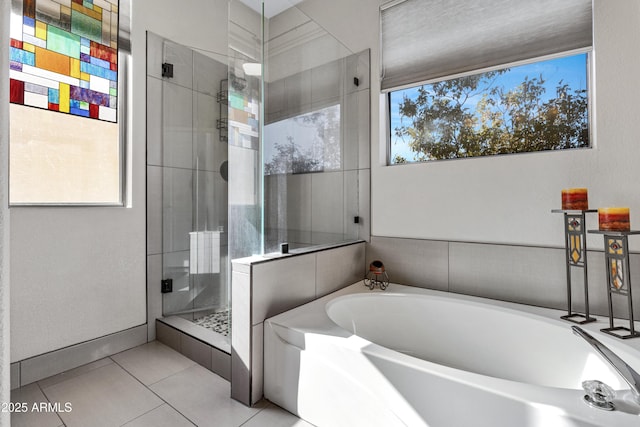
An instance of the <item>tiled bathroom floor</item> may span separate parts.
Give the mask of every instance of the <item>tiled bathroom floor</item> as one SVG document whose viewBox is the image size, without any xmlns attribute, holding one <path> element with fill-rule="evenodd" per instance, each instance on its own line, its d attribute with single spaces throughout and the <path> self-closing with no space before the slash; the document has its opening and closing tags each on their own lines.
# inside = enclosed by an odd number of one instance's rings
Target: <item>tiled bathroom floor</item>
<svg viewBox="0 0 640 427">
<path fill-rule="evenodd" d="M 307 423 L 265 400 L 251 409 L 231 399 L 229 382 L 161 343 L 154 341 L 53 377 L 11 391 L 11 399 L 14 404 L 25 403 L 30 411 L 23 413 L 12 413 L 11 422 L 12 427 L 75 427 L 123 426 L 132 427 L 179 427 L 183 426 L 218 427 L 312 427 Z M 58 411 L 32 411 L 34 403 L 38 406 L 46 402 L 58 403 Z"/>
</svg>

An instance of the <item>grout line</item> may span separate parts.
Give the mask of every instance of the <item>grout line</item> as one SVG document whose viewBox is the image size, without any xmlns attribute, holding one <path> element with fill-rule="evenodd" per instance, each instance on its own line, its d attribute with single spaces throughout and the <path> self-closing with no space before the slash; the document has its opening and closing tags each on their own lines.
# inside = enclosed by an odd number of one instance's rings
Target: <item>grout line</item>
<svg viewBox="0 0 640 427">
<path fill-rule="evenodd" d="M 35 382 L 35 383 L 38 388 L 41 392 L 47 401 L 47 402 L 52 403 L 53 403 L 49 397 L 47 395 L 44 390 L 40 385 L 38 381 Z M 66 426 L 66 425 L 59 412 L 57 410 L 55 413 L 58 418 L 62 424 L 62 426 Z"/>
<path fill-rule="evenodd" d="M 260 409 L 253 415 L 246 420 L 237 426 L 240 427 L 241 427 L 247 424 L 248 423 L 259 414 L 263 411 L 270 406 L 270 403 L 266 403 L 268 404 L 264 407 Z M 264 397 L 263 399 L 260 400 L 264 400 Z"/>
<path fill-rule="evenodd" d="M 132 377 L 146 388 L 151 390 L 153 392 L 150 387 L 176 375 L 183 372 L 188 369 L 196 365 L 200 366 L 196 361 L 186 358 L 193 363 L 189 366 L 179 371 L 158 380 L 148 385 L 143 383 L 137 376 L 128 370 L 122 365 L 116 361 L 112 359 L 112 361 Z M 179 355 L 187 357 L 176 351 Z M 175 351 L 175 350 L 169 347 L 171 350 Z"/>
<path fill-rule="evenodd" d="M 451 243 L 447 241 L 447 292 L 451 292 Z"/>
<path fill-rule="evenodd" d="M 157 409 L 164 405 L 166 403 L 160 403 L 158 406 L 153 408 L 146 412 L 135 417 L 131 419 L 126 421 L 125 423 L 121 424 L 121 427 L 136 420 Z"/>
<path fill-rule="evenodd" d="M 138 382 L 146 389 L 157 397 L 163 402 L 174 410 L 195 426 L 197 426 L 193 421 L 163 398 L 160 395 L 149 387 L 158 383 L 179 373 L 181 373 L 185 370 L 191 368 L 193 365 L 180 371 L 166 377 L 148 386 L 145 384 L 133 374 L 126 369 L 120 364 L 116 361 L 112 359 L 115 364 L 117 365 Z M 160 404 L 158 407 L 151 409 L 154 410 L 158 408 L 164 404 Z M 130 422 L 139 417 L 127 421 L 125 424 Z"/>
</svg>

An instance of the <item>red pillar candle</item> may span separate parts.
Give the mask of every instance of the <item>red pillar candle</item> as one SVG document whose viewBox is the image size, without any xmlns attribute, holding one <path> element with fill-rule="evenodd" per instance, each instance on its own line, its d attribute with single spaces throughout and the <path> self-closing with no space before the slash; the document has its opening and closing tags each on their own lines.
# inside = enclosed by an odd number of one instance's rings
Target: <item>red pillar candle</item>
<svg viewBox="0 0 640 427">
<path fill-rule="evenodd" d="M 568 189 L 562 189 L 562 210 L 588 210 L 588 194 L 586 188 L 570 188 Z"/>
<path fill-rule="evenodd" d="M 630 229 L 629 208 L 619 207 L 614 207 L 610 208 L 598 208 L 599 229 L 602 231 L 629 231 Z"/>
</svg>

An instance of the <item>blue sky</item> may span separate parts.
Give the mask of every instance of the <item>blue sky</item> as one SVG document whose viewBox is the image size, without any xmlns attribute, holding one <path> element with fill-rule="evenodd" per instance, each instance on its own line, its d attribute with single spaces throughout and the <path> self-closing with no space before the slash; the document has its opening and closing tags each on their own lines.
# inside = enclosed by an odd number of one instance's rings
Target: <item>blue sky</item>
<svg viewBox="0 0 640 427">
<path fill-rule="evenodd" d="M 587 89 L 587 53 L 575 55 L 510 68 L 510 71 L 498 77 L 494 85 L 501 85 L 508 89 L 517 87 L 527 76 L 531 79 L 540 75 L 545 79 L 546 94 L 542 99 L 549 99 L 555 95 L 555 89 L 561 79 L 575 89 Z M 398 154 L 410 161 L 413 159 L 414 154 L 400 138 L 396 137 L 394 129 L 400 125 L 399 103 L 403 100 L 403 95 L 410 97 L 417 97 L 417 88 L 412 88 L 391 93 L 390 105 L 391 141 L 391 155 L 392 159 Z M 469 104 L 472 109 L 475 104 L 472 99 Z M 479 95 L 475 101 L 480 99 Z"/>
</svg>

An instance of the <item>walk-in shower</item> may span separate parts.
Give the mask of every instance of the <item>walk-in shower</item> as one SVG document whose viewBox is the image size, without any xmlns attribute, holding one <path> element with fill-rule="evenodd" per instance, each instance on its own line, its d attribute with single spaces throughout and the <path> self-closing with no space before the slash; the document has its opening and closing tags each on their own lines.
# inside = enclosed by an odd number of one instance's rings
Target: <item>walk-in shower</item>
<svg viewBox="0 0 640 427">
<path fill-rule="evenodd" d="M 282 243 L 288 243 L 293 253 L 318 245 L 328 245 L 357 240 L 368 227 L 360 213 L 360 194 L 368 193 L 369 161 L 369 52 L 353 53 L 295 6 L 263 15 L 260 1 L 229 0 L 227 39 L 207 39 L 182 33 L 178 41 L 147 33 L 147 162 L 148 242 L 150 288 L 162 290 L 161 323 L 230 354 L 230 260 L 277 251 Z M 159 309 L 150 310 L 159 319 Z M 199 47 L 185 45 L 199 42 Z"/>
<path fill-rule="evenodd" d="M 229 333 L 228 249 L 227 238 L 228 234 L 227 117 L 228 91 L 227 66 L 223 55 L 220 62 L 215 54 L 197 51 L 169 40 L 158 40 L 158 36 L 150 34 L 150 45 L 161 46 L 162 65 L 159 71 L 161 80 L 161 128 L 158 134 L 162 141 L 160 156 L 162 215 L 162 313 L 164 317 L 176 316 L 204 327 L 224 337 Z"/>
</svg>

